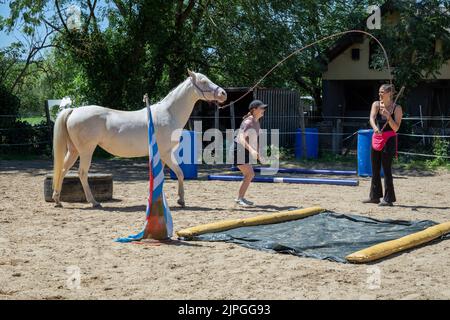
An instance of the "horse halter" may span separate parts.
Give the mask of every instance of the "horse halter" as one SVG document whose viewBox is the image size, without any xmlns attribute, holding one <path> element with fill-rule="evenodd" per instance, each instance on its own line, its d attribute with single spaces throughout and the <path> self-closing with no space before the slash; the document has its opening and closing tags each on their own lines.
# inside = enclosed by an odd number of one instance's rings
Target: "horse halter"
<svg viewBox="0 0 450 320">
<path fill-rule="evenodd" d="M 211 101 L 205 95 L 205 93 L 209 93 L 213 92 L 214 94 L 214 100 L 218 100 L 215 98 L 217 97 L 217 93 L 220 88 L 217 84 L 216 87 L 214 90 L 204 90 L 198 86 L 196 82 L 190 77 L 191 81 L 195 88 L 201 92 L 206 101 Z"/>
</svg>

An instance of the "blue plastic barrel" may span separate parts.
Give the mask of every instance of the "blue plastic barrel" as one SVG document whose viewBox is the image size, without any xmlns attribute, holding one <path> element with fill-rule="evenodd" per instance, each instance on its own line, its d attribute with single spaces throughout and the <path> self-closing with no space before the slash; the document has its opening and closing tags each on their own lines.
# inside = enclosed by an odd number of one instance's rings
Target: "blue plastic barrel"
<svg viewBox="0 0 450 320">
<path fill-rule="evenodd" d="M 196 160 L 197 150 L 197 146 L 196 135 L 194 131 L 183 130 L 180 140 L 180 144 L 178 148 L 175 152 L 175 157 L 184 175 L 184 179 L 197 179 L 198 175 L 197 165 Z M 170 169 L 170 175 L 171 179 L 176 180 L 177 178 L 174 172 Z M 184 155 L 187 149 L 188 154 Z"/>
<path fill-rule="evenodd" d="M 357 150 L 358 170 L 358 176 L 372 176 L 371 157 L 371 143 L 373 132 L 372 128 L 367 130 L 358 130 Z"/>
<path fill-rule="evenodd" d="M 371 155 L 371 147 L 373 131 L 372 129 L 368 129 L 364 130 L 359 130 L 358 133 L 357 154 L 358 164 L 358 176 L 372 176 Z M 385 176 L 384 175 L 383 171 L 381 167 L 381 176 Z"/>
<path fill-rule="evenodd" d="M 306 150 L 306 158 L 318 158 L 318 128 L 305 128 Z M 302 129 L 298 128 L 296 132 L 295 151 L 295 158 L 303 158 L 302 135 Z"/>
</svg>

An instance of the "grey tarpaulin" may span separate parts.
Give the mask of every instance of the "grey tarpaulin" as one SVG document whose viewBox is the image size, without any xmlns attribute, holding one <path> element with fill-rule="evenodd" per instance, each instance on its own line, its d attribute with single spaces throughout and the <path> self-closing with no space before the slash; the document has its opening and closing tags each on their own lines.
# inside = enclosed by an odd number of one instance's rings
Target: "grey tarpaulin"
<svg viewBox="0 0 450 320">
<path fill-rule="evenodd" d="M 208 241 L 220 241 L 236 243 L 249 248 L 271 251 L 340 262 L 347 262 L 345 257 L 354 252 L 379 243 L 399 238 L 420 231 L 437 224 L 436 222 L 428 220 L 421 221 L 379 220 L 361 216 L 329 212 L 325 212 L 302 219 L 280 223 L 248 227 L 242 227 L 225 231 L 194 236 L 191 240 Z"/>
</svg>

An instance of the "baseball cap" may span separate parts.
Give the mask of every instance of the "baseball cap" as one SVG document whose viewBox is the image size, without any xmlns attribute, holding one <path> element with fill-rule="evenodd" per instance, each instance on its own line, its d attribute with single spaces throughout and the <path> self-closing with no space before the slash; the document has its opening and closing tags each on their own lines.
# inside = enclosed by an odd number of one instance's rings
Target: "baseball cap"
<svg viewBox="0 0 450 320">
<path fill-rule="evenodd" d="M 253 100 L 249 105 L 249 110 L 254 109 L 252 108 L 262 107 L 260 108 L 265 108 L 269 105 L 263 103 L 261 100 Z"/>
</svg>

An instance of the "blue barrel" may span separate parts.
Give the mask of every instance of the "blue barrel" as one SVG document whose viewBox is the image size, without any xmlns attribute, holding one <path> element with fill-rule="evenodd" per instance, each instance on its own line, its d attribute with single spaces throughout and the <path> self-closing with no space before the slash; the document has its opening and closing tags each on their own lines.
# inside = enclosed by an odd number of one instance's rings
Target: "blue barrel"
<svg viewBox="0 0 450 320">
<path fill-rule="evenodd" d="M 372 176 L 371 157 L 371 143 L 373 132 L 372 128 L 368 130 L 358 130 L 357 150 L 358 170 L 358 176 Z"/>
<path fill-rule="evenodd" d="M 371 155 L 371 147 L 373 131 L 372 129 L 368 129 L 364 130 L 359 130 L 358 133 L 357 151 L 358 167 L 358 176 L 372 176 Z M 384 174 L 382 168 L 381 170 L 381 176 L 385 175 Z"/>
<path fill-rule="evenodd" d="M 308 158 L 318 158 L 318 128 L 305 128 L 306 150 L 307 155 L 305 156 Z M 298 159 L 303 157 L 302 138 L 302 129 L 300 128 L 296 130 L 295 153 L 295 157 Z"/>
<path fill-rule="evenodd" d="M 175 152 L 175 157 L 180 167 L 183 172 L 185 179 L 197 179 L 198 175 L 196 156 L 197 154 L 197 146 L 196 135 L 194 131 L 183 130 L 180 140 L 180 144 L 178 148 Z M 171 179 L 176 180 L 177 178 L 174 172 L 170 169 L 170 175 Z M 188 154 L 185 153 L 187 149 Z"/>
</svg>

